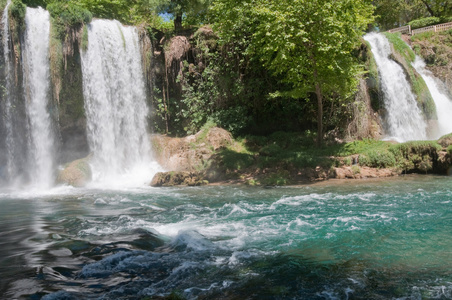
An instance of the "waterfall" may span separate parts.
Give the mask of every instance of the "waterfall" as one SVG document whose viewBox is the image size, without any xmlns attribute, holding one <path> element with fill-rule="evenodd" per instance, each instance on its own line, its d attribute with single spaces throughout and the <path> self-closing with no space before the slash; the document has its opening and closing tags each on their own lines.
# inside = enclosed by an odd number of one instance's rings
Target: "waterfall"
<svg viewBox="0 0 452 300">
<path fill-rule="evenodd" d="M 444 135 L 452 132 L 452 101 L 447 95 L 446 89 L 443 83 L 434 77 L 432 73 L 425 68 L 425 62 L 421 58 L 417 56 L 415 61 L 413 65 L 417 71 L 422 77 L 426 83 L 435 102 L 438 120 L 438 132 L 433 138 L 438 138 Z"/>
<path fill-rule="evenodd" d="M 2 161 L 4 166 L 0 173 L 4 183 L 9 186 L 16 186 L 22 184 L 29 179 L 24 176 L 27 160 L 27 145 L 26 116 L 24 107 L 17 89 L 15 78 L 16 72 L 15 66 L 13 62 L 14 53 L 10 50 L 9 19 L 8 11 L 11 1 L 8 1 L 2 15 L 2 41 L 3 59 L 4 81 L 4 91 L 1 103 L 3 136 L 2 137 Z"/>
<path fill-rule="evenodd" d="M 427 125 L 417 104 L 415 96 L 412 91 L 402 67 L 394 61 L 390 59 L 391 49 L 389 42 L 384 35 L 375 33 L 365 34 L 364 39 L 370 43 L 377 65 L 381 82 L 381 86 L 384 97 L 384 104 L 386 109 L 385 122 L 385 129 L 387 137 L 402 141 L 415 140 L 423 140 L 427 138 L 426 130 Z"/>
<path fill-rule="evenodd" d="M 6 167 L 2 172 L 3 181 L 12 181 L 18 174 L 16 159 L 16 141 L 13 137 L 14 133 L 13 128 L 15 127 L 13 121 L 12 109 L 14 100 L 11 92 L 12 80 L 12 72 L 13 66 L 10 58 L 9 37 L 9 17 L 8 10 L 12 0 L 8 0 L 7 4 L 2 15 L 2 43 L 4 59 L 5 88 L 4 97 L 2 104 L 2 118 L 4 130 L 4 158 Z"/>
<path fill-rule="evenodd" d="M 55 166 L 53 160 L 55 153 L 54 146 L 55 142 L 52 130 L 52 121 L 49 113 L 50 79 L 49 47 L 50 17 L 48 12 L 41 8 L 27 8 L 25 19 L 26 28 L 24 36 L 24 41 L 22 49 L 23 61 L 24 90 L 29 126 L 29 162 L 31 182 L 36 186 L 43 188 L 52 186 L 54 182 L 54 172 Z"/>
<path fill-rule="evenodd" d="M 115 20 L 94 20 L 88 27 L 88 49 L 82 53 L 82 62 L 83 84 L 87 122 L 88 140 L 92 155 L 91 164 L 94 182 L 110 183 L 115 186 L 119 185 L 142 185 L 152 177 L 152 172 L 150 152 L 150 144 L 147 133 L 147 123 L 148 109 L 146 103 L 146 94 L 137 29 L 133 27 L 127 27 Z"/>
<path fill-rule="evenodd" d="M 5 90 L 1 104 L 3 136 L 2 140 L 4 152 L 3 159 L 5 167 L 1 171 L 4 183 L 8 186 L 13 188 L 23 186 L 27 184 L 40 189 L 46 189 L 54 184 L 54 138 L 52 132 L 51 120 L 48 110 L 50 92 L 49 45 L 50 17 L 49 13 L 41 8 L 37 9 L 27 8 L 25 18 L 25 30 L 21 45 L 21 59 L 16 61 L 13 51 L 9 30 L 8 9 L 10 0 L 2 14 L 2 43 L 4 70 L 4 82 Z M 23 76 L 18 75 L 21 70 Z M 20 71 L 19 65 L 23 65 Z"/>
</svg>

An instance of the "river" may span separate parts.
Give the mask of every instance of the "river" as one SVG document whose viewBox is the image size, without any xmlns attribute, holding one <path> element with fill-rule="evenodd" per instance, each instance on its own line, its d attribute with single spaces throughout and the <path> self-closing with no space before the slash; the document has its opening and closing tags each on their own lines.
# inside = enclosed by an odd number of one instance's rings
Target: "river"
<svg viewBox="0 0 452 300">
<path fill-rule="evenodd" d="M 147 187 L 121 190 L 79 189 L 61 186 L 42 193 L 0 191 L 0 293 L 3 299 L 158 299 L 165 297 L 169 299 L 452 299 L 452 187 L 450 177 L 428 176 L 403 176 L 386 180 L 331 181 L 317 184 L 267 189 L 261 187 L 223 186 L 160 188 Z"/>
</svg>

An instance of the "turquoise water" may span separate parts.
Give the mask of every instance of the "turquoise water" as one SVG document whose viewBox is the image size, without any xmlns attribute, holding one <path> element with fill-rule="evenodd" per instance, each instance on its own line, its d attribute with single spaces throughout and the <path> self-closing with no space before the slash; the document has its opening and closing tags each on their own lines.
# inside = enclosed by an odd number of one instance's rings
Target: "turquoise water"
<svg viewBox="0 0 452 300">
<path fill-rule="evenodd" d="M 311 185 L 268 189 L 257 187 L 218 186 L 188 188 L 147 188 L 112 191 L 60 188 L 40 194 L 9 192 L 0 193 L 0 294 L 6 299 L 151 299 L 176 294 L 186 299 L 452 299 L 452 182 L 450 177 L 422 176 L 409 176 L 381 181 L 333 181 Z"/>
</svg>

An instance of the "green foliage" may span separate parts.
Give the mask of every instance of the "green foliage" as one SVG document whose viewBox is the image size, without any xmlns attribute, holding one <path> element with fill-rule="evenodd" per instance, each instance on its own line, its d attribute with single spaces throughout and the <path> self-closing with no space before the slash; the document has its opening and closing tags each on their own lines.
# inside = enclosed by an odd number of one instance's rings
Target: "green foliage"
<svg viewBox="0 0 452 300">
<path fill-rule="evenodd" d="M 264 177 L 261 181 L 262 184 L 268 186 L 283 186 L 289 184 L 290 184 L 291 180 L 290 179 L 290 173 L 286 170 L 279 170 L 275 172 L 268 175 Z"/>
<path fill-rule="evenodd" d="M 359 156 L 359 161 L 360 165 L 367 166 L 375 168 L 385 168 L 394 167 L 396 164 L 396 159 L 393 153 L 387 150 L 383 151 L 370 150 L 363 153 L 363 154 Z"/>
<path fill-rule="evenodd" d="M 22 33 L 25 29 L 25 21 L 26 7 L 21 0 L 12 0 L 8 8 L 9 19 L 10 31 L 13 49 L 16 57 L 20 57 L 21 47 L 21 39 Z"/>
<path fill-rule="evenodd" d="M 246 169 L 254 164 L 254 156 L 250 154 L 237 152 L 230 149 L 224 149 L 219 152 L 219 156 L 223 165 L 224 170 L 228 172 L 233 172 L 233 171 Z"/>
<path fill-rule="evenodd" d="M 358 165 L 354 165 L 351 167 L 353 174 L 357 174 L 361 173 L 361 169 Z"/>
<path fill-rule="evenodd" d="M 323 124 L 322 98 L 338 100 L 333 94 L 339 94 L 345 99 L 355 91 L 357 83 L 356 76 L 360 71 L 357 61 L 350 54 L 359 42 L 362 31 L 372 19 L 372 6 L 362 1 L 307 1 L 296 1 L 289 5 L 285 2 L 268 0 L 256 2 L 249 0 L 244 1 L 230 0 L 218 0 L 213 3 L 212 9 L 221 40 L 225 44 L 240 38 L 248 37 L 249 42 L 244 44 L 244 52 L 252 59 L 258 60 L 276 76 L 281 76 L 283 82 L 290 86 L 290 91 L 277 91 L 272 94 L 298 99 L 308 98 L 312 93 L 316 93 L 319 106 L 317 111 L 319 124 Z M 323 138 L 322 126 L 318 125 L 318 137 Z M 243 36 L 238 35 L 244 31 L 249 32 Z"/>
<path fill-rule="evenodd" d="M 380 79 L 376 62 L 373 53 L 372 53 L 370 44 L 366 41 L 363 40 L 363 42 L 366 46 L 365 57 L 365 65 L 367 72 L 367 79 L 366 81 L 371 102 L 372 109 L 375 111 L 379 111 L 380 107 Z"/>
<path fill-rule="evenodd" d="M 44 8 L 46 7 L 47 3 L 51 2 L 50 1 L 44 0 L 23 0 L 23 2 L 26 6 L 31 7 L 36 7 L 40 6 Z"/>
<path fill-rule="evenodd" d="M 433 159 L 438 156 L 437 152 L 443 148 L 435 141 L 412 141 L 405 143 L 394 145 L 389 149 L 393 153 L 397 160 L 397 166 L 402 169 L 408 172 L 417 171 L 427 172 L 433 169 Z"/>
<path fill-rule="evenodd" d="M 385 151 L 390 146 L 387 142 L 371 139 L 364 139 L 362 140 L 358 140 L 348 143 L 341 145 L 340 149 L 336 153 L 336 155 L 341 156 L 346 156 L 368 152 L 373 151 Z"/>
<path fill-rule="evenodd" d="M 3 11 L 7 4 L 7 0 L 0 0 L 0 9 Z"/>
<path fill-rule="evenodd" d="M 413 47 L 417 52 L 425 61 L 427 65 L 432 66 L 438 66 L 442 67 L 448 65 L 452 60 L 452 30 L 448 31 L 444 31 L 439 33 L 429 32 L 424 33 L 415 35 L 411 38 Z M 441 80 L 445 80 L 444 76 Z"/>
<path fill-rule="evenodd" d="M 209 119 L 236 135 L 240 134 L 254 122 L 257 117 L 265 115 L 265 94 L 270 87 L 264 83 L 268 76 L 259 65 L 243 62 L 243 69 L 240 55 L 243 55 L 240 46 L 231 44 L 226 47 L 218 48 L 217 38 L 210 28 L 202 26 L 194 35 L 195 51 L 192 51 L 196 54 L 194 63 L 185 63 L 184 74 L 180 80 L 183 92 L 182 97 L 183 106 L 180 114 L 182 118 L 186 120 L 185 130 L 189 133 L 195 132 Z M 271 112 L 275 115 L 275 109 Z"/>
<path fill-rule="evenodd" d="M 217 127 L 217 124 L 211 120 L 208 120 L 202 127 L 200 131 L 200 133 L 197 138 L 197 141 L 203 141 L 206 139 L 207 135 L 212 128 Z"/>
<path fill-rule="evenodd" d="M 422 17 L 424 17 L 426 13 L 426 9 L 419 1 L 415 0 L 376 0 L 373 1 L 376 8 L 375 13 L 377 16 L 377 24 L 379 28 L 383 31 L 405 25 L 408 21 Z"/>
<path fill-rule="evenodd" d="M 452 22 L 452 16 L 442 16 L 440 19 L 440 23 L 445 23 Z"/>
<path fill-rule="evenodd" d="M 451 156 L 452 158 L 452 145 L 450 145 L 447 147 L 447 151 L 450 157 Z"/>
<path fill-rule="evenodd" d="M 414 29 L 425 27 L 437 24 L 441 22 L 439 17 L 426 17 L 428 18 L 424 18 L 413 20 L 409 22 L 408 21 L 408 25 L 411 25 L 411 28 Z"/>
<path fill-rule="evenodd" d="M 53 20 L 52 24 L 55 28 L 57 38 L 64 39 L 69 28 L 73 28 L 81 26 L 90 22 L 92 18 L 91 12 L 74 2 L 55 2 L 48 5 L 47 8 Z"/>
<path fill-rule="evenodd" d="M 26 5 L 20 0 L 12 0 L 10 5 L 9 8 L 9 14 L 12 19 L 19 25 L 19 28 L 24 29 L 23 26 L 24 26 L 26 10 Z"/>
<path fill-rule="evenodd" d="M 427 31 L 429 32 L 425 32 L 421 33 L 411 36 L 411 41 L 415 41 L 414 42 L 423 40 L 430 39 L 435 33 L 431 31 Z"/>
<path fill-rule="evenodd" d="M 80 46 L 82 50 L 86 51 L 88 47 L 88 28 L 89 27 L 85 26 L 83 27 L 83 31 Z"/>
<path fill-rule="evenodd" d="M 79 0 L 75 1 L 62 2 L 65 4 L 69 4 L 80 7 L 84 8 L 93 14 L 92 15 L 98 18 L 112 19 L 116 19 L 125 23 L 129 23 L 131 18 L 130 14 L 130 7 L 133 7 L 137 1 L 133 0 L 132 1 L 122 0 Z"/>
<path fill-rule="evenodd" d="M 402 56 L 407 62 L 412 63 L 415 61 L 415 54 L 412 50 L 401 38 L 401 37 L 400 33 L 390 33 L 386 32 L 384 34 L 392 45 L 394 46 L 395 51 L 396 51 L 402 55 Z"/>
<path fill-rule="evenodd" d="M 446 22 L 447 17 L 451 15 L 452 11 L 452 0 L 374 0 L 373 2 L 376 7 L 376 11 L 378 25 L 382 31 L 405 25 L 411 20 L 426 19 L 429 17 L 439 18 L 440 22 Z M 426 21 L 421 21 L 425 24 L 430 24 Z M 420 27 L 424 27 L 421 24 Z"/>
</svg>

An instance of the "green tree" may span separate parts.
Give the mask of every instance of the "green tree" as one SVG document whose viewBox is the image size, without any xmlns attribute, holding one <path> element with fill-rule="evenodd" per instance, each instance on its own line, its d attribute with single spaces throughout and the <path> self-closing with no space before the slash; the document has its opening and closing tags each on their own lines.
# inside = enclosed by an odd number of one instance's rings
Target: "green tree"
<svg viewBox="0 0 452 300">
<path fill-rule="evenodd" d="M 149 6 L 157 7 L 158 12 L 163 13 L 168 13 L 172 15 L 174 19 L 174 24 L 176 33 L 182 29 L 182 25 L 183 17 L 187 20 L 198 23 L 202 23 L 207 13 L 208 8 L 211 0 L 147 0 Z"/>
<path fill-rule="evenodd" d="M 376 8 L 375 12 L 380 29 L 384 30 L 402 26 L 413 20 L 426 17 L 446 17 L 452 15 L 452 0 L 374 0 L 373 3 Z"/>
<path fill-rule="evenodd" d="M 432 17 L 439 17 L 446 16 L 452 13 L 452 0 L 418 0 L 421 4 L 425 6 L 425 8 Z"/>
<path fill-rule="evenodd" d="M 371 1 L 361 0 L 297 0 L 285 1 L 259 0 L 216 0 L 213 5 L 212 10 L 215 16 L 216 27 L 224 43 L 239 37 L 235 34 L 237 29 L 245 27 L 250 34 L 244 37 L 248 39 L 248 46 L 245 51 L 249 55 L 261 61 L 265 67 L 282 77 L 284 82 L 291 85 L 291 91 L 283 93 L 296 99 L 304 98 L 309 101 L 310 95 L 314 95 L 317 103 L 317 145 L 322 145 L 324 131 L 323 126 L 323 104 L 326 99 L 335 99 L 337 94 L 345 97 L 353 93 L 357 85 L 356 75 L 362 70 L 351 53 L 360 43 L 360 38 L 368 24 L 373 21 L 373 8 Z"/>
</svg>

